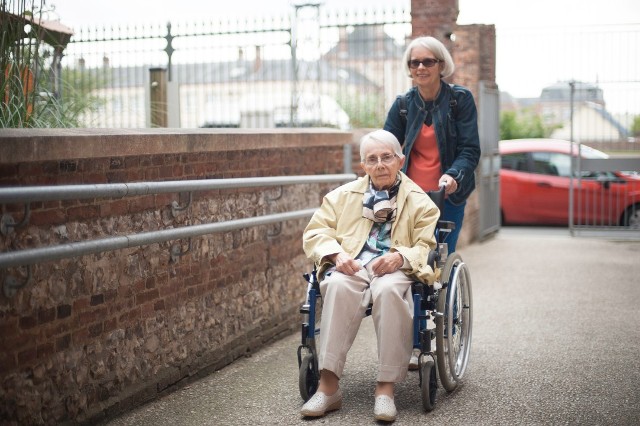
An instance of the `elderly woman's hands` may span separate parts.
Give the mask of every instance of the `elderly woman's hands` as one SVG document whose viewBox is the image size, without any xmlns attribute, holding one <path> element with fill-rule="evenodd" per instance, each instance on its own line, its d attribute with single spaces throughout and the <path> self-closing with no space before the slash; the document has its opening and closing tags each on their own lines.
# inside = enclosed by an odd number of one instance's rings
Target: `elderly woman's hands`
<svg viewBox="0 0 640 426">
<path fill-rule="evenodd" d="M 346 275 L 352 276 L 353 275 L 362 268 L 362 266 L 359 261 L 355 260 L 345 253 L 338 253 L 327 257 L 336 266 L 336 270 Z"/>
<path fill-rule="evenodd" d="M 371 266 L 372 270 L 376 276 L 381 276 L 387 274 L 392 273 L 398 270 L 403 266 L 404 262 L 404 257 L 398 252 L 391 253 L 387 253 L 371 261 Z"/>
<path fill-rule="evenodd" d="M 387 253 L 371 261 L 372 270 L 376 276 L 380 276 L 394 272 L 400 269 L 404 263 L 404 257 L 398 252 L 394 252 L 392 253 Z M 345 253 L 338 253 L 326 257 L 336 266 L 336 270 L 346 275 L 352 276 L 353 275 L 362 268 L 362 264 Z"/>
</svg>

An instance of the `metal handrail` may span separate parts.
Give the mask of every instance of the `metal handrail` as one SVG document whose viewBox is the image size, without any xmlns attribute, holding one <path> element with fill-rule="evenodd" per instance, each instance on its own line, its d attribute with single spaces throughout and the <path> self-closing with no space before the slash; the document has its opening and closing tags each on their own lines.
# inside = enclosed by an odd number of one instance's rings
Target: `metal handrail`
<svg viewBox="0 0 640 426">
<path fill-rule="evenodd" d="M 27 285 L 32 279 L 32 265 L 39 263 L 145 245 L 200 236 L 207 234 L 229 231 L 249 227 L 282 222 L 312 216 L 316 208 L 290 212 L 182 227 L 100 239 L 8 252 L 0 253 L 0 269 L 22 266 L 27 266 L 27 278 L 21 282 L 11 275 L 6 275 L 3 284 L 3 290 L 6 297 L 13 297 L 17 290 Z M 221 189 L 276 186 L 315 183 L 337 183 L 356 179 L 356 174 L 333 174 L 331 175 L 314 175 L 244 178 L 130 183 L 82 185 L 41 186 L 0 188 L 0 204 L 24 202 L 27 206 L 32 201 L 44 201 L 134 196 L 173 192 L 188 192 Z M 26 208 L 25 218 L 29 214 Z"/>
<path fill-rule="evenodd" d="M 252 226 L 257 226 L 312 216 L 316 208 L 290 212 L 219 222 L 187 226 L 183 227 L 101 239 L 50 246 L 13 252 L 0 253 L 0 269 L 11 267 L 32 265 L 38 263 L 115 250 L 199 236 L 212 233 L 224 232 Z"/>
<path fill-rule="evenodd" d="M 164 193 L 197 191 L 254 187 L 317 183 L 336 183 L 355 179 L 356 174 L 331 174 L 329 175 L 306 175 L 267 177 L 216 179 L 173 181 L 102 184 L 45 186 L 32 186 L 0 187 L 0 204 L 38 201 L 73 200 L 97 198 L 116 198 Z"/>
</svg>

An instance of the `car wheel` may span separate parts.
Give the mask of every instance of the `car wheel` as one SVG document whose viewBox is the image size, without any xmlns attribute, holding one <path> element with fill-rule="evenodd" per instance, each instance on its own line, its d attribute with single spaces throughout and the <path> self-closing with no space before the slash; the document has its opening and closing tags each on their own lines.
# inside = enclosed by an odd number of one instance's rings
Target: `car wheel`
<svg viewBox="0 0 640 426">
<path fill-rule="evenodd" d="M 621 225 L 627 227 L 635 229 L 640 229 L 640 204 L 636 204 L 628 207 L 625 211 L 622 218 Z"/>
</svg>

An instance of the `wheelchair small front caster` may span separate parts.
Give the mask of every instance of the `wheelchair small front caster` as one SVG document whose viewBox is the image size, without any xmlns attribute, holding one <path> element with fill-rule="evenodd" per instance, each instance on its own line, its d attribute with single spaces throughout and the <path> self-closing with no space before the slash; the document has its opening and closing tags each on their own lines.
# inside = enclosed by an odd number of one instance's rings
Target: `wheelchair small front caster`
<svg viewBox="0 0 640 426">
<path fill-rule="evenodd" d="M 314 395 L 317 390 L 319 383 L 319 374 L 318 374 L 313 353 L 308 353 L 303 358 L 299 370 L 299 388 L 302 399 L 306 402 Z"/>
<path fill-rule="evenodd" d="M 425 411 L 429 412 L 433 410 L 436 404 L 437 384 L 436 367 L 433 359 L 429 355 L 421 366 L 421 391 L 423 406 Z"/>
</svg>

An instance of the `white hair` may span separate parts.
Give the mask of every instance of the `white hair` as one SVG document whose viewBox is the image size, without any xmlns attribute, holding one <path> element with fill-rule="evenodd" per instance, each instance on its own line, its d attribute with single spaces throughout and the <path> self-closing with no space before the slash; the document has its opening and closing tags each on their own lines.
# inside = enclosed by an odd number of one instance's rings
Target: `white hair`
<svg viewBox="0 0 640 426">
<path fill-rule="evenodd" d="M 402 149 L 396 137 L 391 132 L 380 129 L 371 132 L 363 136 L 360 140 L 360 153 L 361 161 L 364 162 L 368 146 L 372 143 L 380 143 L 393 150 L 393 151 L 400 159 L 405 157 L 402 151 Z"/>
<path fill-rule="evenodd" d="M 451 55 L 443 43 L 431 36 L 424 36 L 414 39 L 407 47 L 403 55 L 403 66 L 406 73 L 411 78 L 411 72 L 408 64 L 411 59 L 411 53 L 414 48 L 418 46 L 424 47 L 434 54 L 435 58 L 444 61 L 444 66 L 441 73 L 441 77 L 446 78 L 452 75 L 456 69 Z"/>
</svg>

